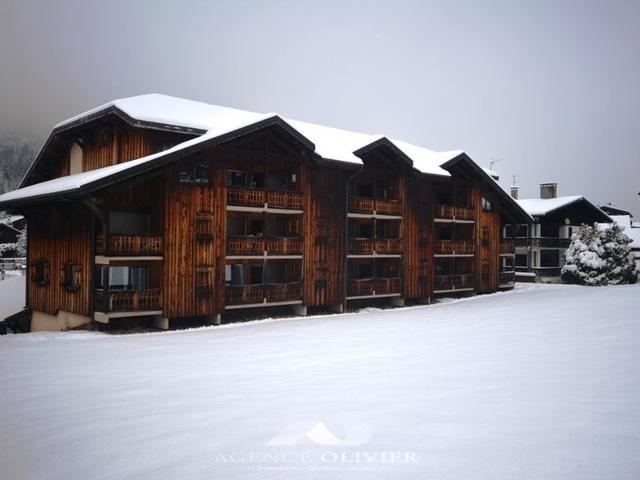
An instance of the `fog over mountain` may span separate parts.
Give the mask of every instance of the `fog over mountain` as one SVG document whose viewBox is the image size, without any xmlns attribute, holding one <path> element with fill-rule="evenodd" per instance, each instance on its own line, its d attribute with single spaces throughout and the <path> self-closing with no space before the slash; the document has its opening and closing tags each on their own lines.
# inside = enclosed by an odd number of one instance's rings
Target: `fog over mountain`
<svg viewBox="0 0 640 480">
<path fill-rule="evenodd" d="M 353 1 L 298 2 L 245 0 L 164 2 L 160 1 L 1 0 L 0 11 L 0 131 L 44 139 L 56 122 L 115 98 L 157 92 L 262 112 L 277 112 L 287 117 L 402 139 L 437 150 L 463 149 L 484 167 L 494 158 L 504 186 L 510 185 L 515 174 L 522 197 L 537 196 L 539 182 L 558 181 L 560 195 L 583 194 L 595 203 L 612 202 L 640 213 L 640 139 L 637 116 L 640 106 L 640 2 L 587 0 L 499 2 L 492 1 Z"/>
</svg>

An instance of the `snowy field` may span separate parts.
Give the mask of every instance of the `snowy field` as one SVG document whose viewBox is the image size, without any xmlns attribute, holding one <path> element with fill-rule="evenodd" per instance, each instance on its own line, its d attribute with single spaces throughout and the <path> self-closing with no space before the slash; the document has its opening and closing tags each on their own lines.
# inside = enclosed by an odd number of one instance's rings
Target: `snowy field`
<svg viewBox="0 0 640 480">
<path fill-rule="evenodd" d="M 0 478 L 5 479 L 301 479 L 305 478 L 358 479 L 640 479 L 640 286 L 594 287 L 524 285 L 514 291 L 424 307 L 214 327 L 188 331 L 117 336 L 95 333 L 45 333 L 0 337 Z"/>
</svg>

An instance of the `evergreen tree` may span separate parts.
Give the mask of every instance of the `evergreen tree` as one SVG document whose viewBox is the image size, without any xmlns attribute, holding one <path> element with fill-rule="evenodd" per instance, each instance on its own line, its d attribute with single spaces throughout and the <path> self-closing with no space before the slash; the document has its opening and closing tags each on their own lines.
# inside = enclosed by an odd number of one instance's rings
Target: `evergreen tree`
<svg viewBox="0 0 640 480">
<path fill-rule="evenodd" d="M 630 248 L 631 239 L 623 233 L 623 229 L 615 223 L 606 229 L 600 229 L 596 223 L 592 226 L 583 225 L 571 238 L 571 243 L 565 254 L 565 264 L 562 268 L 561 277 L 563 282 L 573 284 L 597 286 L 635 283 L 637 279 L 637 272 Z"/>
<path fill-rule="evenodd" d="M 609 228 L 602 230 L 601 235 L 601 243 L 603 251 L 602 257 L 607 263 L 607 273 L 608 283 L 613 285 L 622 284 L 635 283 L 637 279 L 636 265 L 631 252 L 631 246 L 632 240 L 623 232 L 624 228 L 614 222 Z"/>
</svg>

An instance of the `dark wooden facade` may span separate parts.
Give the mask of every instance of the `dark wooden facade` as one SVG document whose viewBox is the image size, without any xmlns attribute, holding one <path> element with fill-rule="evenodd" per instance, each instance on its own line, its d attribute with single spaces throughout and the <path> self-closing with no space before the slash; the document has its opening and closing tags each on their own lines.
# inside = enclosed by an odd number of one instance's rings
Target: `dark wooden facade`
<svg viewBox="0 0 640 480">
<path fill-rule="evenodd" d="M 513 283 L 505 280 L 502 257 L 507 249 L 501 236 L 505 219 L 502 202 L 481 176 L 453 169 L 451 177 L 421 175 L 410 162 L 384 143 L 359 153 L 364 165 L 347 166 L 321 159 L 285 129 L 273 126 L 198 152 L 98 190 L 76 201 L 29 207 L 29 260 L 33 275 L 28 287 L 28 308 L 51 315 L 64 311 L 101 321 L 130 316 L 152 316 L 167 319 L 195 318 L 217 323 L 226 310 L 289 305 L 304 313 L 307 307 L 325 307 L 337 312 L 353 304 L 385 299 L 400 305 L 407 301 L 428 302 L 434 295 L 467 292 L 488 293 Z M 191 137 L 183 134 L 130 126 L 116 119 L 82 127 L 83 170 L 90 170 L 145 156 Z M 69 172 L 69 156 L 62 147 L 57 157 L 53 155 L 50 169 L 40 167 L 39 175 L 60 176 Z M 64 285 L 65 264 L 78 265 L 79 285 Z M 41 261 L 49 262 L 49 282 L 35 280 L 42 267 Z M 67 133 L 66 148 L 73 144 L 73 136 Z"/>
</svg>

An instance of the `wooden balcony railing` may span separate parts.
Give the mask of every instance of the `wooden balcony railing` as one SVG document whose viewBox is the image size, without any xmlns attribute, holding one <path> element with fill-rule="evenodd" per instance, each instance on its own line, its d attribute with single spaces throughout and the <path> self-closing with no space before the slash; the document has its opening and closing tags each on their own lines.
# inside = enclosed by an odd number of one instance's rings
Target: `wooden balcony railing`
<svg viewBox="0 0 640 480">
<path fill-rule="evenodd" d="M 349 253 L 357 255 L 371 255 L 374 253 L 376 246 L 376 241 L 373 239 L 366 239 L 350 238 L 349 241 Z"/>
<path fill-rule="evenodd" d="M 227 236 L 227 255 L 263 255 L 265 248 L 265 237 L 245 236 Z"/>
<path fill-rule="evenodd" d="M 266 202 L 266 193 L 264 189 L 260 189 L 243 187 L 227 187 L 227 205 L 233 205 L 255 207 L 263 207 Z"/>
<path fill-rule="evenodd" d="M 402 240 L 398 239 L 376 239 L 375 244 L 375 249 L 377 254 L 402 254 Z"/>
<path fill-rule="evenodd" d="M 148 255 L 153 256 L 162 255 L 163 249 L 163 239 L 161 235 L 116 235 L 110 234 L 105 237 L 104 233 L 96 236 L 96 253 L 100 255 L 137 255 L 141 256 Z"/>
<path fill-rule="evenodd" d="M 456 274 L 454 275 L 434 275 L 434 290 L 444 290 L 463 289 L 474 288 L 474 274 Z"/>
<path fill-rule="evenodd" d="M 303 196 L 301 192 L 278 190 L 267 190 L 267 203 L 270 208 L 277 208 L 299 210 L 303 210 Z"/>
<path fill-rule="evenodd" d="M 460 255 L 464 254 L 466 255 L 474 253 L 474 241 L 470 240 L 439 240 L 435 242 L 434 249 L 434 254 L 445 255 Z"/>
<path fill-rule="evenodd" d="M 400 201 L 396 200 L 382 199 L 376 199 L 375 203 L 376 213 L 386 215 L 401 216 L 401 205 Z"/>
<path fill-rule="evenodd" d="M 226 286 L 225 291 L 225 305 L 234 305 L 251 304 L 262 303 L 264 300 L 265 288 L 263 284 L 253 285 Z"/>
<path fill-rule="evenodd" d="M 392 277 L 390 278 L 356 279 L 348 280 L 348 296 L 368 296 L 395 293 L 401 293 L 401 281 L 399 277 Z"/>
<path fill-rule="evenodd" d="M 401 281 L 400 277 L 393 277 L 389 278 L 378 278 L 374 279 L 374 289 L 376 295 L 381 294 L 400 293 L 401 289 Z"/>
<path fill-rule="evenodd" d="M 367 239 L 351 238 L 349 241 L 349 253 L 356 255 L 373 255 L 374 253 L 381 254 L 402 254 L 402 240 L 398 239 Z"/>
<path fill-rule="evenodd" d="M 402 208 L 400 200 L 378 199 L 369 197 L 349 196 L 349 211 L 354 213 L 373 214 L 374 210 L 378 214 L 400 216 Z"/>
<path fill-rule="evenodd" d="M 506 240 L 502 240 L 500 243 L 500 254 L 514 254 L 515 252 L 515 243 L 512 241 Z"/>
<path fill-rule="evenodd" d="M 298 237 L 270 237 L 266 239 L 266 250 L 268 255 L 303 255 L 303 239 Z"/>
<path fill-rule="evenodd" d="M 298 191 L 276 190 L 268 190 L 260 188 L 238 187 L 227 187 L 227 204 L 231 205 L 251 207 L 262 207 L 266 204 L 271 208 L 303 210 L 303 193 Z"/>
<path fill-rule="evenodd" d="M 275 284 L 268 284 L 265 286 L 265 290 L 267 302 L 277 302 L 295 300 L 300 300 L 302 297 L 302 282 L 289 282 L 291 283 Z"/>
<path fill-rule="evenodd" d="M 515 281 L 515 273 L 516 272 L 513 271 L 509 272 L 500 272 L 499 275 L 499 284 L 502 285 L 509 285 L 514 283 Z"/>
<path fill-rule="evenodd" d="M 267 303 L 298 300 L 302 299 L 302 282 L 289 282 L 289 283 L 258 285 L 230 286 L 226 286 L 225 291 L 225 305 L 246 305 L 264 303 L 265 299 Z"/>
<path fill-rule="evenodd" d="M 109 290 L 97 289 L 95 292 L 95 298 L 96 310 L 106 313 L 113 312 L 133 312 L 158 311 L 162 309 L 162 293 L 161 289 L 130 290 Z"/>
<path fill-rule="evenodd" d="M 441 204 L 435 205 L 434 217 L 437 218 L 449 219 L 466 220 L 474 220 L 474 209 L 469 207 L 461 207 L 449 205 Z"/>
</svg>

